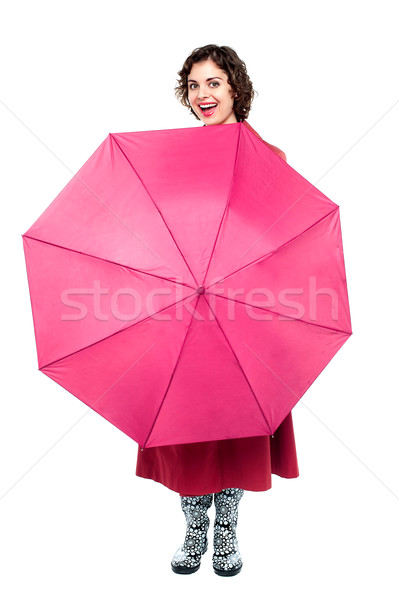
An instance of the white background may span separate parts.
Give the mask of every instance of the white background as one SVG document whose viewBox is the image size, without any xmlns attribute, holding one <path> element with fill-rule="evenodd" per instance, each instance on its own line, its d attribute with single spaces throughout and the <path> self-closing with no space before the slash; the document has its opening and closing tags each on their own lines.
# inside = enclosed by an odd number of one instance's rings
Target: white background
<svg viewBox="0 0 399 600">
<path fill-rule="evenodd" d="M 399 45 L 395 1 L 290 1 L 168 2 L 3 0 L 0 18 L 1 311 L 2 373 L 0 429 L 0 597 L 9 600 L 25 598 L 55 599 L 156 598 L 161 594 L 201 598 L 227 593 L 232 599 L 258 593 L 274 599 L 397 598 L 399 469 L 398 420 L 398 269 L 397 265 L 399 88 L 398 69 Z M 263 138 L 284 150 L 291 165 L 340 206 L 353 335 L 293 410 L 300 477 L 290 481 L 273 476 L 273 489 L 263 493 L 246 492 L 240 506 L 238 537 L 245 567 L 239 576 L 227 580 L 213 575 L 209 550 L 198 573 L 185 577 L 172 574 L 169 561 L 184 537 L 185 525 L 178 495 L 158 484 L 134 476 L 137 444 L 37 370 L 36 351 L 21 236 L 110 132 L 201 126 L 176 100 L 173 93 L 177 71 L 193 48 L 210 43 L 231 45 L 245 61 L 258 95 L 248 121 Z"/>
</svg>

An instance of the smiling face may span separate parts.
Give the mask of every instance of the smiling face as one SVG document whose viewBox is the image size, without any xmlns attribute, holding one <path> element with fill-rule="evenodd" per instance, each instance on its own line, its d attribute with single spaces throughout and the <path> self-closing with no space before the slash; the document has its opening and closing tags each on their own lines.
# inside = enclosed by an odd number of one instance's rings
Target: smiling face
<svg viewBox="0 0 399 600">
<path fill-rule="evenodd" d="M 199 118 L 207 125 L 216 125 L 221 124 L 236 123 L 237 121 L 233 108 L 234 102 L 234 92 L 229 83 L 227 74 L 214 63 L 210 58 L 205 61 L 193 64 L 192 68 L 188 77 L 188 98 L 192 108 Z"/>
</svg>

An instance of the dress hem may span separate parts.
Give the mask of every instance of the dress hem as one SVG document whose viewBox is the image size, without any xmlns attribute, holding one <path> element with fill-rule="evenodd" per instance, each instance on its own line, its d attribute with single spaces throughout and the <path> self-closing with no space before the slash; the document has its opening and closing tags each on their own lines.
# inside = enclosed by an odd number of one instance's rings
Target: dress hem
<svg viewBox="0 0 399 600">
<path fill-rule="evenodd" d="M 233 486 L 233 482 L 226 484 L 221 488 L 215 489 L 211 488 L 207 491 L 202 491 L 201 494 L 189 494 L 176 489 L 177 486 L 173 486 L 164 482 L 160 478 L 153 475 L 139 475 L 136 471 L 136 476 L 144 479 L 151 480 L 162 485 L 168 489 L 175 492 L 180 494 L 182 496 L 207 495 L 209 494 L 218 493 L 224 489 L 236 488 L 237 487 L 246 491 L 251 491 L 256 492 L 267 491 L 272 488 L 272 479 L 265 484 L 265 486 L 256 487 L 254 486 L 246 486 L 242 487 L 234 485 Z M 286 475 L 275 473 L 272 474 L 285 479 L 294 479 L 299 477 L 299 472 L 295 475 Z"/>
</svg>

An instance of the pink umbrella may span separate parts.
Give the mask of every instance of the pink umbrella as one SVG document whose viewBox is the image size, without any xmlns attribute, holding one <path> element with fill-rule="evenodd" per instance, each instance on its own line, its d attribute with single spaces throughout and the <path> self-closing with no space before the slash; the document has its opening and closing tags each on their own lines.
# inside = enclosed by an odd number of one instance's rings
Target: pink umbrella
<svg viewBox="0 0 399 600">
<path fill-rule="evenodd" d="M 338 206 L 316 189 L 240 123 L 210 127 L 117 134 L 111 133 L 23 237 L 36 338 L 39 369 L 144 447 L 273 434 L 289 412 L 351 334 Z"/>
</svg>

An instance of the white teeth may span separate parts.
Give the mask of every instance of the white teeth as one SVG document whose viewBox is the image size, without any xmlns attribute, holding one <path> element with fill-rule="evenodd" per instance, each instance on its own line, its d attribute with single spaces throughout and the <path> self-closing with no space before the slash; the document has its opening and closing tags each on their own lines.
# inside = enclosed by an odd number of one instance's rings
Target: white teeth
<svg viewBox="0 0 399 600">
<path fill-rule="evenodd" d="M 217 106 L 217 104 L 201 104 L 199 105 L 201 109 L 204 109 L 212 107 Z"/>
</svg>

